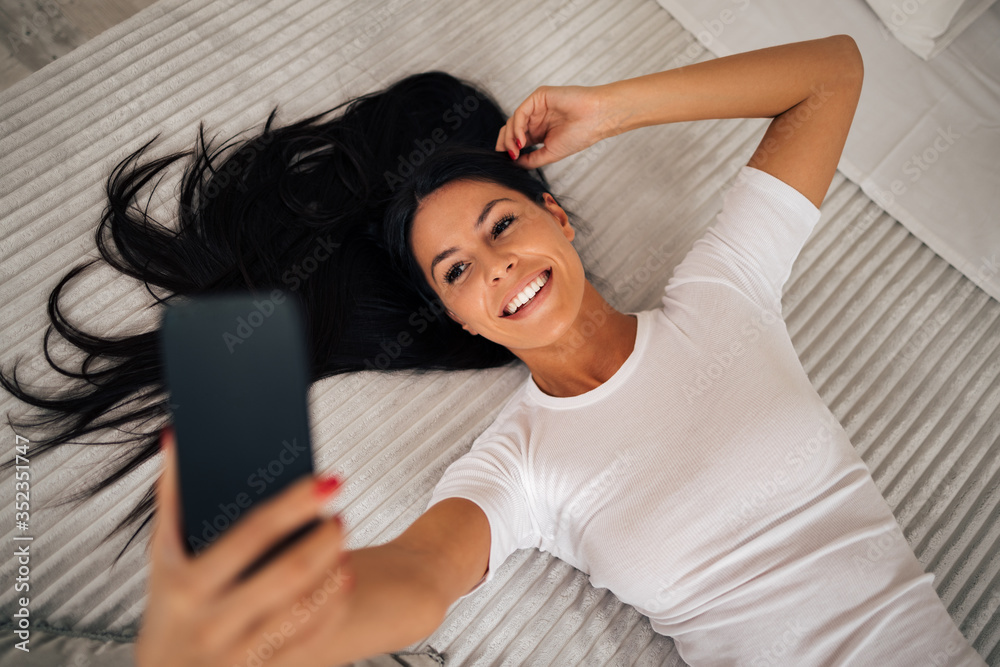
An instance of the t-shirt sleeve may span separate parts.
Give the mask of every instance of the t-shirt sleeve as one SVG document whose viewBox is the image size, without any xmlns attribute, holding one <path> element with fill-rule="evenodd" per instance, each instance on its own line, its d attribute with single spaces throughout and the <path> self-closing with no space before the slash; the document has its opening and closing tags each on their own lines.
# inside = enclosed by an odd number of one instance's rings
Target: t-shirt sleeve
<svg viewBox="0 0 1000 667">
<path fill-rule="evenodd" d="M 509 555 L 519 549 L 538 546 L 540 542 L 536 525 L 531 516 L 523 482 L 523 468 L 520 457 L 512 444 L 494 436 L 475 442 L 470 450 L 448 466 L 432 493 L 427 509 L 446 498 L 459 497 L 475 502 L 487 516 L 490 527 L 491 540 L 488 569 L 480 581 L 467 593 L 458 598 L 460 600 L 473 593 L 494 577 L 495 572 Z"/>
<path fill-rule="evenodd" d="M 716 219 L 676 268 L 665 289 L 666 293 L 687 282 L 706 281 L 726 284 L 734 288 L 762 307 L 780 309 L 783 286 L 789 277 L 796 258 L 821 216 L 821 212 L 807 197 L 791 186 L 768 173 L 746 165 L 738 173 L 735 182 L 723 197 L 723 206 Z"/>
</svg>

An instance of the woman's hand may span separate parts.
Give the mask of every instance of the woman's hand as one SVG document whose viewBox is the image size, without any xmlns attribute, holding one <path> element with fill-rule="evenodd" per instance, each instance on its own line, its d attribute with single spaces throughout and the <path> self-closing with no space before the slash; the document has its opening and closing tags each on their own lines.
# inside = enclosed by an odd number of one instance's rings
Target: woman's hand
<svg viewBox="0 0 1000 667">
<path fill-rule="evenodd" d="M 531 169 L 552 163 L 586 148 L 603 139 L 617 134 L 618 120 L 601 87 L 569 86 L 540 86 L 519 105 L 499 133 L 496 150 L 505 150 L 516 160 L 518 165 Z M 544 142 L 543 148 L 521 155 L 521 148 Z"/>
<path fill-rule="evenodd" d="M 237 579 L 241 572 L 283 536 L 318 516 L 326 499 L 318 495 L 314 477 L 303 478 L 274 497 L 258 505 L 197 557 L 190 556 L 182 545 L 178 478 L 172 429 L 168 428 L 161 438 L 164 454 L 164 469 L 156 484 L 157 508 L 151 540 L 151 562 L 147 604 L 134 654 L 137 667 L 189 667 L 245 664 L 258 661 L 267 665 L 328 666 L 331 662 L 322 656 L 323 635 L 344 621 L 348 610 L 345 597 L 352 587 L 352 576 L 342 550 L 343 528 L 338 520 L 324 521 L 242 582 Z"/>
</svg>

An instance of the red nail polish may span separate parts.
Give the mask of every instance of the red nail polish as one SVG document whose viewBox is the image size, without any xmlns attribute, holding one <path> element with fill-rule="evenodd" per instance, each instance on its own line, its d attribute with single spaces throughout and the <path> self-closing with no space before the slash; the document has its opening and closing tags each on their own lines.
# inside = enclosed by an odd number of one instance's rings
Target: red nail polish
<svg viewBox="0 0 1000 667">
<path fill-rule="evenodd" d="M 320 498 L 324 498 L 333 492 L 341 485 L 341 481 L 338 476 L 334 475 L 315 479 L 314 493 Z"/>
<path fill-rule="evenodd" d="M 515 139 L 516 144 L 519 150 L 523 147 L 519 139 Z"/>
<path fill-rule="evenodd" d="M 514 160 L 516 159 L 514 154 L 513 151 L 509 150 L 507 151 L 511 159 Z"/>
</svg>

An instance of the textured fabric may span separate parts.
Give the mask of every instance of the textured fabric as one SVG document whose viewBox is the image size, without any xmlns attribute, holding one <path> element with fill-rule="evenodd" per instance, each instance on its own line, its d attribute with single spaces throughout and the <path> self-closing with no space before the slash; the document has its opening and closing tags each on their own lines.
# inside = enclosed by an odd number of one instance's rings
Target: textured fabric
<svg viewBox="0 0 1000 667">
<path fill-rule="evenodd" d="M 636 342 L 631 355 L 609 380 L 587 393 L 567 398 L 545 395 L 530 377 L 466 454 L 447 469 L 428 506 L 453 495 L 479 503 L 492 525 L 489 570 L 481 586 L 516 549 L 534 547 L 551 553 L 589 574 L 594 587 L 606 588 L 650 617 L 653 629 L 673 638 L 683 659 L 693 666 L 746 664 L 857 665 L 921 664 L 943 649 L 951 665 L 984 665 L 951 620 L 867 470 L 845 432 L 808 381 L 781 318 L 781 291 L 796 257 L 820 216 L 820 211 L 792 187 L 762 171 L 743 166 L 717 220 L 676 269 L 658 309 L 639 312 Z"/>
</svg>

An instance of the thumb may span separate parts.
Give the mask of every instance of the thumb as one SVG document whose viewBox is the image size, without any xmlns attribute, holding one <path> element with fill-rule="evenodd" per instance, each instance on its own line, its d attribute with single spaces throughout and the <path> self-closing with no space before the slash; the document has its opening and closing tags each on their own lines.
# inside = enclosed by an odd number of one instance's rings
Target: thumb
<svg viewBox="0 0 1000 667">
<path fill-rule="evenodd" d="M 527 152 L 522 152 L 514 163 L 526 169 L 534 169 L 557 161 L 559 158 L 554 155 L 547 146 L 543 146 L 533 151 Z"/>
<path fill-rule="evenodd" d="M 162 472 L 158 478 L 155 487 L 156 500 L 153 532 L 151 542 L 153 561 L 169 567 L 180 563 L 187 559 L 181 538 L 182 529 L 181 524 L 179 496 L 179 484 L 176 461 L 176 444 L 173 426 L 168 424 L 162 429 L 160 439 L 163 462 Z"/>
</svg>

